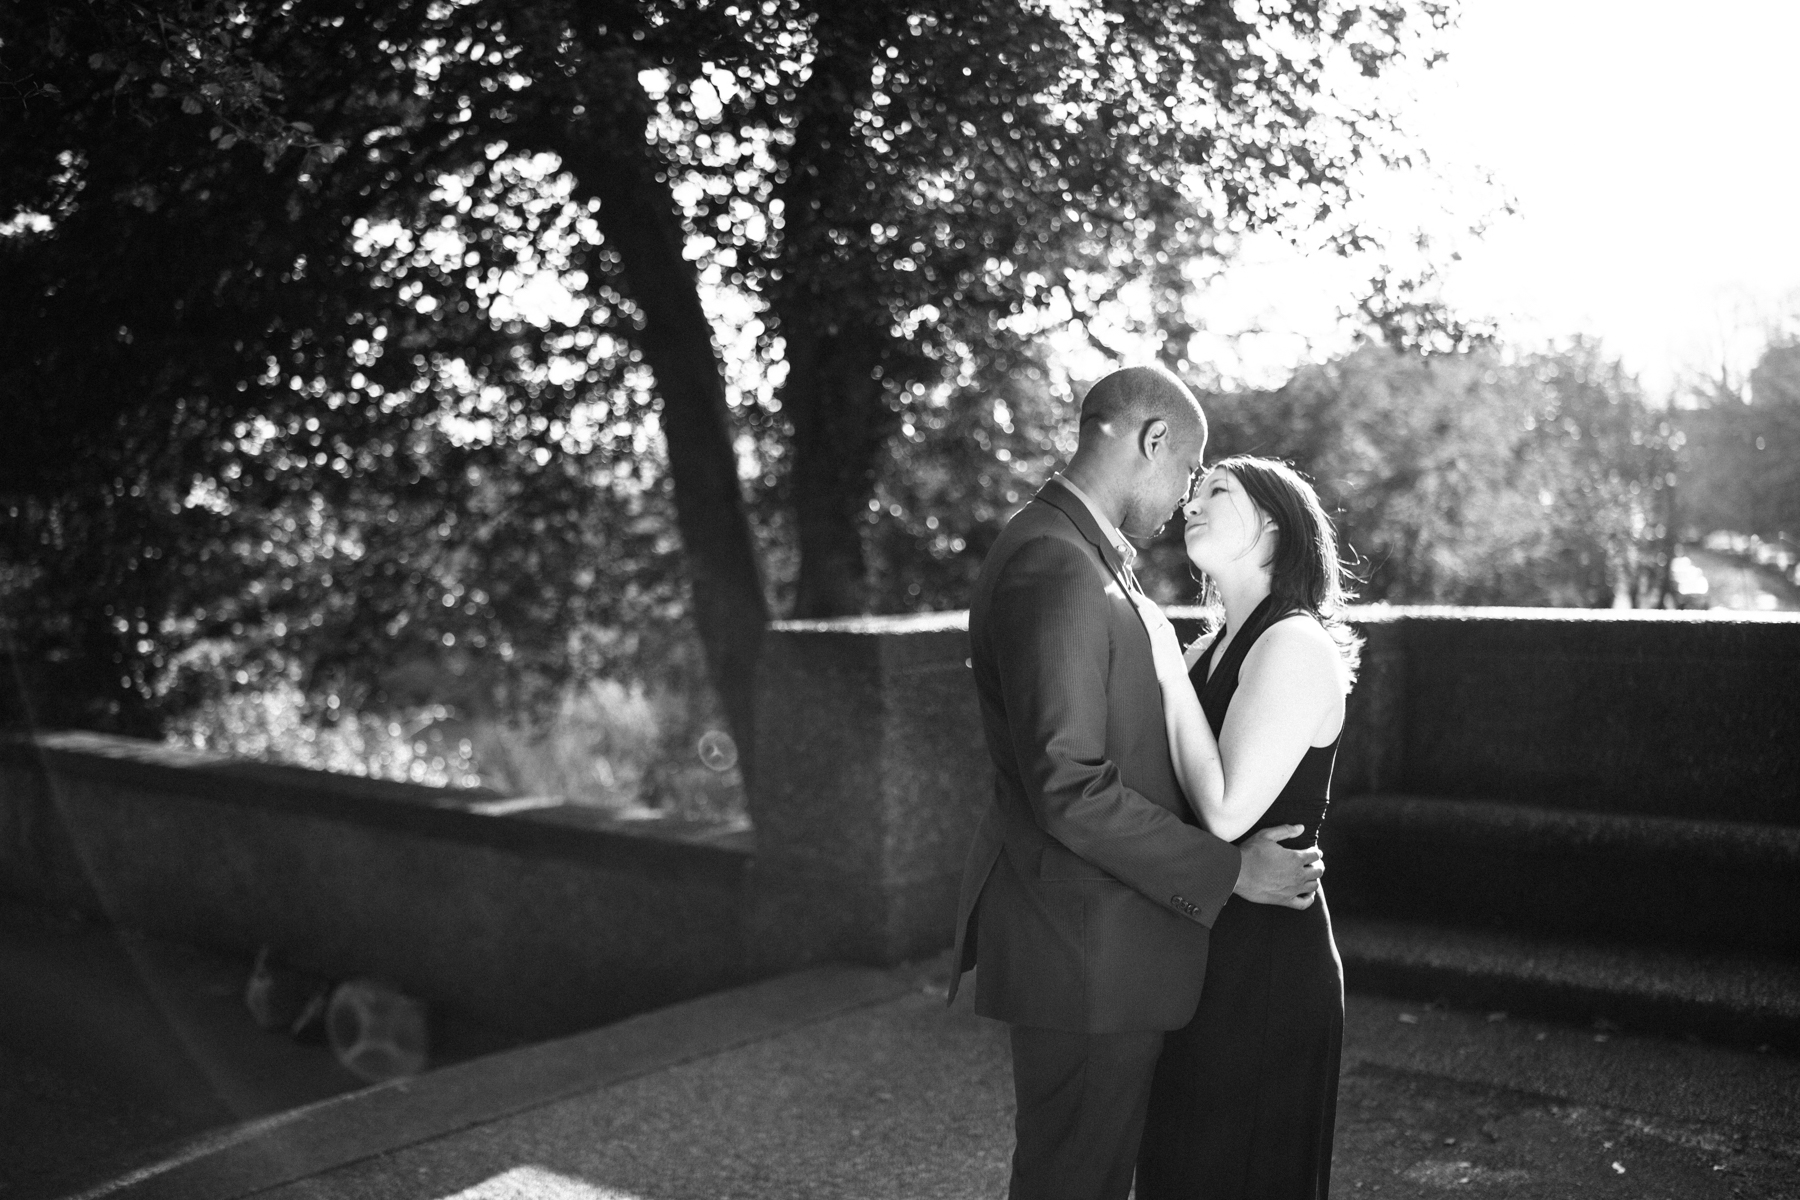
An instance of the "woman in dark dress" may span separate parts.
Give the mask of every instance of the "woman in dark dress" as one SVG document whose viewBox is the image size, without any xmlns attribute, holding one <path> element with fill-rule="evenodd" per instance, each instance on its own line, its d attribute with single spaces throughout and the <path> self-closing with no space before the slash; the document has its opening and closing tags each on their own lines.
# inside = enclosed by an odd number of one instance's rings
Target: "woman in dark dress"
<svg viewBox="0 0 1800 1200">
<path fill-rule="evenodd" d="M 1226 619 L 1216 635 L 1182 652 L 1167 619 L 1143 601 L 1155 650 L 1177 773 L 1198 817 L 1218 836 L 1238 840 L 1258 830 L 1282 827 L 1287 847 L 1313 846 L 1327 806 L 1336 748 L 1357 659 L 1358 641 L 1336 615 L 1345 595 L 1333 529 L 1311 486 L 1284 463 L 1240 456 L 1213 467 L 1184 505 L 1186 550 Z M 1322 890 L 1305 909 L 1250 904 L 1233 897 L 1213 925 L 1205 986 L 1192 1022 L 1168 1036 L 1157 1067 L 1137 1171 L 1137 1200 L 1320 1200 L 1328 1194 L 1343 1019 L 1342 971 Z"/>
</svg>

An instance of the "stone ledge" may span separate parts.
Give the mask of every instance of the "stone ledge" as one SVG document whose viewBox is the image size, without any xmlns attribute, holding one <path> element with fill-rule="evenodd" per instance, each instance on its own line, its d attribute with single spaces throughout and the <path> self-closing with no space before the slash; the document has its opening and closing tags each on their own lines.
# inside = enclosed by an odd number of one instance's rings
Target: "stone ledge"
<svg viewBox="0 0 1800 1200">
<path fill-rule="evenodd" d="M 288 963 L 328 978 L 379 977 L 449 1013 L 521 1036 L 556 1036 L 745 980 L 745 917 L 753 858 L 747 829 L 709 837 L 675 823 L 640 821 L 590 829 L 562 822 L 588 817 L 522 798 L 495 802 L 491 794 L 369 780 L 265 764 L 235 764 L 151 743 L 92 735 L 53 735 L 0 747 L 0 889 L 163 938 L 239 954 L 272 945 Z"/>
<path fill-rule="evenodd" d="M 953 632 L 967 632 L 967 610 L 948 611 L 885 615 L 863 615 L 822 619 L 793 619 L 772 621 L 769 627 L 772 632 L 878 635 Z"/>
<path fill-rule="evenodd" d="M 85 779 L 214 803 L 301 814 L 483 847 L 680 879 L 697 872 L 736 878 L 746 869 L 754 846 L 746 828 L 698 831 L 677 822 L 639 821 L 568 813 L 566 804 L 512 811 L 505 796 L 485 788 L 455 789 L 361 777 L 286 765 L 242 760 L 136 739 L 73 730 L 0 739 L 0 766 L 42 771 L 51 778 Z"/>
<path fill-rule="evenodd" d="M 1671 1034 L 1693 1034 L 1739 1044 L 1800 1048 L 1800 967 L 1786 959 L 1526 936 L 1410 921 L 1345 917 L 1335 929 L 1348 987 L 1403 997 L 1586 1022 L 1602 1019 L 1632 1028 Z"/>
<path fill-rule="evenodd" d="M 1512 622 L 1557 622 L 1586 625 L 1627 625 L 1638 621 L 1669 625 L 1714 626 L 1785 624 L 1800 627 L 1800 614 L 1789 612 L 1762 612 L 1722 610 L 1596 609 L 1589 608 L 1372 604 L 1346 606 L 1346 616 L 1354 623 L 1395 619 L 1466 623 L 1471 621 Z"/>
<path fill-rule="evenodd" d="M 1605 939 L 1628 945 L 1657 942 L 1707 948 L 1729 946 L 1759 954 L 1800 954 L 1800 909 L 1791 900 L 1800 884 L 1800 827 L 1576 810 L 1405 794 L 1376 794 L 1335 801 L 1321 833 L 1333 905 L 1347 915 L 1444 921 L 1524 934 Z"/>
<path fill-rule="evenodd" d="M 1343 611 L 1347 620 L 1358 626 L 1384 624 L 1396 621 L 1445 624 L 1549 622 L 1585 626 L 1626 625 L 1643 621 L 1672 626 L 1729 627 L 1736 625 L 1784 624 L 1800 627 L 1800 614 L 1789 612 L 1764 612 L 1709 610 L 1608 609 L 1437 605 L 1395 605 L 1377 603 L 1347 605 Z M 1173 618 L 1199 620 L 1208 611 L 1199 606 L 1171 605 L 1164 609 Z"/>
<path fill-rule="evenodd" d="M 1352 796 L 1333 803 L 1327 825 L 1332 829 L 1424 840 L 1476 841 L 1487 847 L 1556 854 L 1663 857 L 1670 854 L 1749 869 L 1800 870 L 1800 827 L 1741 821 L 1706 820 L 1543 807 L 1511 803 L 1401 794 Z"/>
</svg>

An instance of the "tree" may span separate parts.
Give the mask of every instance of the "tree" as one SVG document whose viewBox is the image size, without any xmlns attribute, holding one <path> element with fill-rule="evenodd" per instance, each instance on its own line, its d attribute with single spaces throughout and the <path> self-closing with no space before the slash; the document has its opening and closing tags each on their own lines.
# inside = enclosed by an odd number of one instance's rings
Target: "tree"
<svg viewBox="0 0 1800 1200">
<path fill-rule="evenodd" d="M 1676 547 L 1675 499 L 1677 439 L 1668 414 L 1651 408 L 1635 378 L 1591 340 L 1577 338 L 1561 348 L 1528 356 L 1521 365 L 1532 400 L 1525 422 L 1530 433 L 1521 450 L 1540 480 L 1540 496 L 1549 491 L 1566 577 L 1585 593 L 1589 603 L 1624 602 L 1633 607 L 1664 607 L 1672 598 L 1670 570 Z"/>
<path fill-rule="evenodd" d="M 1693 536 L 1720 529 L 1772 538 L 1800 532 L 1800 339 L 1774 332 L 1752 368 L 1743 379 L 1721 378 L 1691 395 L 1698 405 L 1676 414 L 1686 441 L 1680 473 L 1683 499 L 1681 521 Z"/>
<path fill-rule="evenodd" d="M 1211 396 L 1217 455 L 1242 452 L 1289 458 L 1315 479 L 1348 553 L 1359 558 L 1364 599 L 1417 603 L 1608 605 L 1621 596 L 1633 604 L 1658 605 L 1672 547 L 1670 513 L 1674 431 L 1666 416 L 1650 408 L 1635 381 L 1591 342 L 1578 339 L 1566 346 L 1509 360 L 1497 347 L 1432 357 L 1369 345 L 1329 363 L 1303 368 L 1278 390 Z M 1179 545 L 1155 548 L 1164 574 L 1180 578 Z"/>
<path fill-rule="evenodd" d="M 821 617 L 867 606 L 864 526 L 883 451 L 910 405 L 972 361 L 1004 359 L 1022 335 L 1007 322 L 1035 306 L 1088 304 L 1136 262 L 1213 253 L 1215 229 L 1256 227 L 1302 205 L 1327 213 L 1346 196 L 1351 165 L 1377 145 L 1384 123 L 1374 114 L 1327 117 L 1326 60 L 1341 50 L 1372 75 L 1416 47 L 1419 28 L 1444 22 L 1442 5 L 1380 10 L 1311 3 L 1245 19 L 1229 4 L 1100 4 L 1059 19 L 1034 6 L 994 0 L 952 7 L 773 4 L 698 10 L 644 4 L 570 10 L 551 5 L 471 5 L 464 19 L 484 36 L 526 49 L 505 64 L 531 81 L 513 107 L 538 113 L 505 131 L 557 152 L 584 187 L 652 175 L 600 204 L 598 221 L 623 256 L 649 243 L 647 197 L 685 195 L 680 210 L 654 218 L 666 232 L 683 225 L 715 285 L 741 288 L 762 305 L 763 350 L 782 362 L 774 459 L 799 543 L 794 614 Z M 683 311 L 699 312 L 670 236 L 655 289 L 682 279 Z M 680 364 L 717 362 L 690 320 L 678 337 Z M 630 288 L 644 289 L 651 268 L 643 254 L 621 264 Z M 607 213 L 643 209 L 635 229 L 614 229 Z M 644 333 L 677 324 L 644 307 Z M 716 452 L 705 457 L 715 492 L 726 471 Z"/>
<path fill-rule="evenodd" d="M 1752 522 L 1765 534 L 1800 533 L 1800 337 L 1774 338 L 1749 375 L 1750 397 L 1756 411 L 1747 445 L 1752 448 L 1750 472 L 1755 517 Z"/>
<path fill-rule="evenodd" d="M 920 611 L 954 609 L 964 606 L 983 560 L 1008 519 L 1075 449 L 1075 399 L 1044 363 L 1018 358 L 981 364 L 967 388 L 935 390 L 902 413 L 900 427 L 884 449 L 874 496 L 864 516 L 871 571 L 870 595 L 878 611 Z"/>
<path fill-rule="evenodd" d="M 840 6 L 395 2 L 373 11 L 345 0 L 309 0 L 272 10 L 190 0 L 164 13 L 117 1 L 8 11 L 0 30 L 23 116 L 3 133 L 7 268 L 4 387 L 34 418 L 4 455 L 4 488 L 20 527 L 12 578 L 65 618 L 52 639 L 137 695 L 197 596 L 249 590 L 270 567 L 199 554 L 317 492 L 331 510 L 478 506 L 497 476 L 563 461 L 568 479 L 591 480 L 664 440 L 702 641 L 741 743 L 750 747 L 748 695 L 765 594 L 738 481 L 747 457 L 794 515 L 797 612 L 818 615 L 866 606 L 868 506 L 894 433 L 976 381 L 975 368 L 1025 358 L 1022 315 L 1062 307 L 1080 317 L 1140 261 L 1212 253 L 1215 234 L 1341 201 L 1351 165 L 1381 141 L 1378 115 L 1328 115 L 1325 62 L 1341 52 L 1377 73 L 1444 17 L 1441 5 L 1371 10 L 1318 1 L 1241 17 L 1231 4 L 1094 3 L 1057 16 L 1018 2 L 860 10 Z M 766 407 L 735 392 L 705 300 L 732 289 L 756 309 L 778 396 Z M 521 278 L 549 272 L 568 289 L 566 310 L 527 320 L 515 294 Z M 44 574 L 46 557 L 110 563 L 89 589 Z M 416 574 L 397 567 L 369 612 L 405 609 Z M 440 530 L 424 520 L 370 523 L 368 547 L 392 527 Z M 81 603 L 57 606 L 55 586 L 76 587 Z"/>
<path fill-rule="evenodd" d="M 106 6 L 6 10 L 6 69 L 36 90 L 5 129 L 4 216 L 14 218 L 0 246 L 11 286 L 0 301 L 0 385 L 17 420 L 0 458 L 9 516 L 8 603 L 23 657 L 65 665 L 93 705 L 76 718 L 143 730 L 154 723 L 159 675 L 185 647 L 266 624 L 322 672 L 360 674 L 364 693 L 416 637 L 396 637 L 399 614 L 430 612 L 433 549 L 452 558 L 481 536 L 535 556 L 547 535 L 582 545 L 608 541 L 574 526 L 623 494 L 626 520 L 643 484 L 615 471 L 634 435 L 609 432 L 639 410 L 616 296 L 534 324 L 510 312 L 505 282 L 565 256 L 579 216 L 519 159 L 496 159 L 418 87 L 427 62 L 391 49 L 423 46 L 439 28 L 432 5 L 394 5 L 346 39 L 339 5 L 298 6 L 259 24 L 233 5 L 189 5 L 226 23 L 212 35 L 262 68 L 262 104 L 280 106 L 280 129 L 321 130 L 306 144 L 263 129 L 234 140 L 203 76 L 178 89 L 161 84 L 206 55 L 141 36 L 142 9 Z M 338 559 L 304 624 L 286 619 L 283 602 L 307 593 L 305 574 L 273 550 L 322 504 Z M 566 593 L 514 613 L 513 644 L 535 620 L 545 653 L 518 656 L 539 668 L 586 606 Z M 522 492 L 565 509 L 551 518 L 517 502 L 477 522 L 485 496 Z M 441 610 L 415 625 L 422 643 L 448 635 Z M 478 580 L 475 591 L 498 598 L 508 589 Z"/>
<path fill-rule="evenodd" d="M 779 109 L 749 108 L 784 151 L 768 208 L 780 236 L 738 256 L 755 268 L 747 283 L 768 301 L 771 336 L 782 338 L 787 375 L 778 397 L 792 434 L 791 496 L 801 548 L 796 613 L 827 616 L 867 605 L 864 530 L 884 447 L 925 395 L 973 362 L 1006 360 L 1024 341 L 1013 321 L 1026 312 L 1057 306 L 1080 317 L 1142 264 L 1215 254 L 1217 231 L 1255 228 L 1304 205 L 1327 213 L 1346 196 L 1351 165 L 1378 143 L 1378 116 L 1327 117 L 1326 61 L 1344 46 L 1373 74 L 1404 54 L 1417 37 L 1403 9 L 1371 13 L 1345 6 L 1309 3 L 1242 17 L 1232 4 L 1097 4 L 1060 21 L 1035 6 L 992 2 L 957 6 L 820 7 L 808 74 Z M 1410 14 L 1414 21 L 1441 22 L 1443 9 L 1427 4 Z"/>
</svg>

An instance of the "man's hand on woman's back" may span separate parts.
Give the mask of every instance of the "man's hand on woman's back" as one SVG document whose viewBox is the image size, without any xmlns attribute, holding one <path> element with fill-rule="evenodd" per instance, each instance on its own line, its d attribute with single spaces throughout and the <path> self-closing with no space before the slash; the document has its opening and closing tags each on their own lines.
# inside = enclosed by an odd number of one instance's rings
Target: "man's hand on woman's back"
<svg viewBox="0 0 1800 1200">
<path fill-rule="evenodd" d="M 1279 845 L 1280 841 L 1299 836 L 1305 826 L 1289 825 L 1259 830 L 1241 844 L 1242 864 L 1234 894 L 1255 903 L 1280 905 L 1295 909 L 1307 909 L 1314 902 L 1324 867 L 1322 852 L 1315 847 L 1292 851 Z"/>
</svg>

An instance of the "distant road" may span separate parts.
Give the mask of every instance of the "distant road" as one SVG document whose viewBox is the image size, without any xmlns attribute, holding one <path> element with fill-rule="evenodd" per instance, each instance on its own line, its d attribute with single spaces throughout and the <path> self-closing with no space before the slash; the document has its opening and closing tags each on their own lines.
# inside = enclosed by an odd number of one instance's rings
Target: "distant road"
<svg viewBox="0 0 1800 1200">
<path fill-rule="evenodd" d="M 1707 607 L 1752 611 L 1800 611 L 1800 589 L 1773 567 L 1761 565 L 1737 556 L 1711 551 L 1697 546 L 1684 549 L 1684 554 L 1705 574 L 1709 585 Z"/>
</svg>

